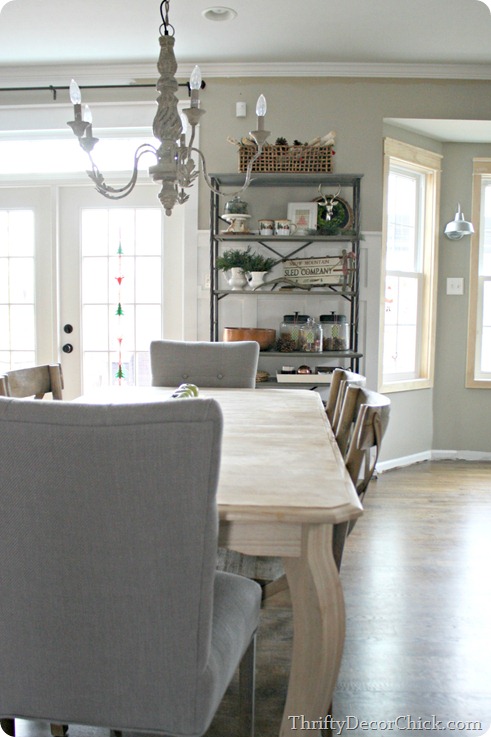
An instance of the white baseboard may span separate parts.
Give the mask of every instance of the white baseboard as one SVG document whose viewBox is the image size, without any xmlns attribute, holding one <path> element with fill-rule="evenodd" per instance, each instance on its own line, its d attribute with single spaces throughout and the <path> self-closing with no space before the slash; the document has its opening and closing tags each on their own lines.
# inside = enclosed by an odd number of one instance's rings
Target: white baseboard
<svg viewBox="0 0 491 737">
<path fill-rule="evenodd" d="M 414 454 L 403 457 L 397 458 L 379 462 L 376 467 L 377 472 L 383 473 L 385 471 L 392 469 L 411 465 L 425 461 L 432 460 L 432 451 L 426 451 L 416 454 Z"/>
<path fill-rule="evenodd" d="M 460 451 L 438 450 L 432 450 L 432 460 L 454 460 L 477 461 L 491 461 L 491 452 L 479 451 Z"/>
<path fill-rule="evenodd" d="M 379 474 L 391 469 L 407 466 L 426 461 L 431 460 L 437 461 L 442 460 L 449 460 L 480 461 L 491 462 L 491 452 L 477 451 L 436 450 L 431 450 L 420 453 L 398 458 L 388 460 L 377 463 L 376 470 Z"/>
</svg>

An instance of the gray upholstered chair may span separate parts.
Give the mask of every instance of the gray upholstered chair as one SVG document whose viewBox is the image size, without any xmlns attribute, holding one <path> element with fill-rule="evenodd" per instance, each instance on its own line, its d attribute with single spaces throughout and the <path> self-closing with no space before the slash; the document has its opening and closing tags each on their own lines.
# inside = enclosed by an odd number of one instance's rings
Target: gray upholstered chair
<svg viewBox="0 0 491 737">
<path fill-rule="evenodd" d="M 249 579 L 215 571 L 218 522 L 216 496 L 220 462 L 222 418 L 219 406 L 213 399 L 174 400 L 136 405 L 95 405 L 0 398 L 0 562 L 2 586 L 0 601 L 0 718 L 43 719 L 58 724 L 82 724 L 115 729 L 195 737 L 204 734 L 243 655 L 250 665 L 260 606 L 260 587 Z M 251 726 L 251 712 L 245 720 Z"/>
<path fill-rule="evenodd" d="M 152 386 L 176 386 L 182 383 L 193 383 L 200 387 L 254 388 L 259 354 L 259 344 L 254 341 L 220 342 L 187 342 L 163 340 L 152 342 L 150 346 Z M 283 567 L 280 559 L 268 556 L 249 556 L 229 549 L 219 548 L 217 558 L 217 570 L 232 572 L 256 580 L 269 581 L 283 574 Z"/>
<path fill-rule="evenodd" d="M 63 377 L 61 364 L 48 364 L 19 369 L 11 370 L 4 375 L 0 376 L 0 396 L 20 398 L 32 397 L 36 399 L 43 399 L 46 394 L 51 394 L 53 400 L 63 400 Z M 1 727 L 6 734 L 12 735 L 16 732 L 13 720 L 2 720 Z M 53 737 L 62 737 L 66 732 L 66 725 L 51 724 L 51 730 Z"/>
<path fill-rule="evenodd" d="M 197 342 L 161 340 L 151 342 L 150 349 L 152 380 L 152 386 L 177 386 L 183 383 L 193 383 L 201 387 L 254 388 L 259 354 L 259 344 L 254 341 L 230 342 Z"/>
<path fill-rule="evenodd" d="M 0 377 L 0 396 L 7 396 L 19 398 L 33 397 L 37 399 L 42 399 L 45 394 L 51 393 L 53 399 L 60 400 L 63 398 L 63 376 L 60 364 L 46 364 L 26 368 L 11 370 Z"/>
</svg>

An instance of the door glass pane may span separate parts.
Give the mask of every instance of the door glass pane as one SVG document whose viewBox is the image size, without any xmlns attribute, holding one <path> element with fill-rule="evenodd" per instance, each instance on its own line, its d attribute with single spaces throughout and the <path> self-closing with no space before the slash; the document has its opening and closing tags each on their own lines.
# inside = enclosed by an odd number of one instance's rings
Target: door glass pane
<svg viewBox="0 0 491 737">
<path fill-rule="evenodd" d="M 84 392 L 91 387 L 110 384 L 149 385 L 151 381 L 149 362 L 149 346 L 151 341 L 162 333 L 162 214 L 160 208 L 113 207 L 108 209 L 88 208 L 82 211 L 82 354 Z"/>
<path fill-rule="evenodd" d="M 35 230 L 34 211 L 23 209 L 1 209 L 0 214 L 0 372 L 7 371 L 17 367 L 35 364 L 36 348 L 35 304 Z"/>
</svg>

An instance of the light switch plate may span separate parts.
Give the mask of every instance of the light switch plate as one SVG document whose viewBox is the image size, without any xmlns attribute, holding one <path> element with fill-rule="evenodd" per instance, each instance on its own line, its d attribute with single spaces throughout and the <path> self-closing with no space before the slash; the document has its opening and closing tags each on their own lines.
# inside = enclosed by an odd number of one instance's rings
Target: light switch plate
<svg viewBox="0 0 491 737">
<path fill-rule="evenodd" d="M 464 295 L 464 278 L 460 277 L 451 277 L 447 279 L 446 295 Z"/>
</svg>

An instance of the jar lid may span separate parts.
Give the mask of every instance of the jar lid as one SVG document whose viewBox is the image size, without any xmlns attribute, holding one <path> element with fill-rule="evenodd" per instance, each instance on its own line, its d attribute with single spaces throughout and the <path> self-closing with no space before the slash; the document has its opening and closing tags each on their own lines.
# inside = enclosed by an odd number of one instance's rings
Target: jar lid
<svg viewBox="0 0 491 737">
<path fill-rule="evenodd" d="M 345 315 L 341 314 L 336 314 L 332 313 L 328 315 L 320 315 L 320 322 L 336 322 L 345 323 L 347 322 L 347 318 Z"/>
<path fill-rule="evenodd" d="M 309 318 L 311 316 L 305 315 L 301 315 L 297 313 L 293 314 L 295 315 L 284 315 L 283 321 L 286 323 L 302 323 L 306 322 Z"/>
</svg>

